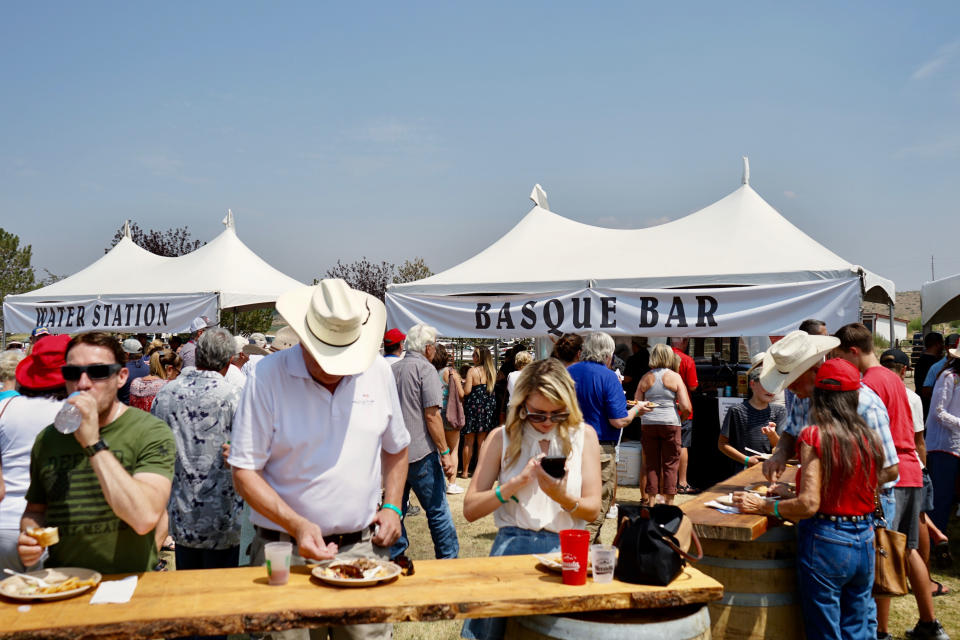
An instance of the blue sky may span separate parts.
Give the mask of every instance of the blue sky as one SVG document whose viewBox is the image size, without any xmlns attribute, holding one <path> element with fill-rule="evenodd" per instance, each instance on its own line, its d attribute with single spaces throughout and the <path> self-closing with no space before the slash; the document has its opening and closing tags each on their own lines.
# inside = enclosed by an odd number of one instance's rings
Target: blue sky
<svg viewBox="0 0 960 640">
<path fill-rule="evenodd" d="M 797 226 L 844 257 L 894 280 L 899 290 L 917 289 L 930 275 L 930 255 L 935 255 L 937 277 L 960 272 L 958 196 L 960 185 L 960 3 L 768 3 L 561 3 L 192 3 L 8 3 L 0 27 L 0 225 L 34 247 L 34 266 L 68 274 L 96 260 L 125 218 L 156 230 L 187 224 L 195 237 L 212 240 L 228 207 L 235 213 L 239 235 L 254 251 L 288 274 L 307 282 L 337 262 L 366 256 L 398 263 L 421 255 L 436 272 L 468 258 L 510 229 L 532 206 L 527 197 L 535 182 L 544 185 L 554 212 L 588 223 L 623 228 L 647 226 L 683 216 L 725 196 L 739 186 L 742 155 L 750 156 L 753 188 Z M 561 251 L 546 240 L 530 253 Z"/>
</svg>

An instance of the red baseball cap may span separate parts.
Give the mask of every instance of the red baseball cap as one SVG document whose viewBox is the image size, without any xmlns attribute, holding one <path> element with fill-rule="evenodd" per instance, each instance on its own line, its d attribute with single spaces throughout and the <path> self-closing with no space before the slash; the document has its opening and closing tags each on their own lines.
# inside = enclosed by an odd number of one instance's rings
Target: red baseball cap
<svg viewBox="0 0 960 640">
<path fill-rule="evenodd" d="M 407 336 L 395 327 L 385 333 L 383 341 L 386 346 L 391 346 L 403 342 Z"/>
<path fill-rule="evenodd" d="M 69 335 L 64 335 L 49 336 L 38 342 L 33 346 L 31 353 L 18 364 L 15 374 L 16 380 L 21 386 L 40 391 L 57 388 L 65 384 L 60 368 L 65 364 L 65 355 L 67 346 L 71 339 Z"/>
<path fill-rule="evenodd" d="M 858 390 L 861 385 L 861 378 L 859 370 L 852 364 L 846 360 L 840 358 L 826 359 L 817 372 L 815 383 L 816 388 L 834 391 L 847 391 Z"/>
</svg>

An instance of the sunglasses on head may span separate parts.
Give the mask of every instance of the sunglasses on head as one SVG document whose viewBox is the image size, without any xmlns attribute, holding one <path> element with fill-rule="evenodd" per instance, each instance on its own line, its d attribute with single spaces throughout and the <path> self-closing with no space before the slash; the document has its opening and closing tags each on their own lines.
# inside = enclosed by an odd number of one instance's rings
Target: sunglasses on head
<svg viewBox="0 0 960 640">
<path fill-rule="evenodd" d="M 548 420 L 556 424 L 563 423 L 568 419 L 570 414 L 569 412 L 548 413 L 542 413 L 532 412 L 524 406 L 526 414 L 526 419 L 532 423 L 542 423 Z"/>
<path fill-rule="evenodd" d="M 61 367 L 61 371 L 63 378 L 67 381 L 78 381 L 85 372 L 91 380 L 101 380 L 106 379 L 117 373 L 124 366 L 114 363 L 109 364 L 96 364 L 83 366 L 79 365 L 65 365 Z"/>
</svg>

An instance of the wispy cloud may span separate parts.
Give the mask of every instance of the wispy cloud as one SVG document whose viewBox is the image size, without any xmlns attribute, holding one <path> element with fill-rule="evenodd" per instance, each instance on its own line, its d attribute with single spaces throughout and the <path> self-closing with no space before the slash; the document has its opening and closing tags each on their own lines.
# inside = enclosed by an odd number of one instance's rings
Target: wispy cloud
<svg viewBox="0 0 960 640">
<path fill-rule="evenodd" d="M 432 144 L 436 143 L 436 136 L 420 123 L 403 121 L 395 117 L 385 117 L 368 122 L 357 129 L 354 133 L 354 137 L 362 141 L 383 145 L 401 145 L 416 146 Z"/>
<path fill-rule="evenodd" d="M 933 142 L 920 143 L 899 149 L 896 153 L 897 156 L 933 158 L 938 158 L 960 154 L 960 135 L 956 134 L 945 136 Z"/>
<path fill-rule="evenodd" d="M 935 55 L 921 64 L 913 73 L 911 77 L 915 80 L 923 80 L 932 77 L 938 73 L 960 54 L 960 40 L 956 40 L 940 47 Z"/>
<path fill-rule="evenodd" d="M 797 196 L 796 192 L 795 192 L 791 190 L 785 190 L 783 193 L 786 198 L 791 199 L 795 199 Z"/>
<path fill-rule="evenodd" d="M 208 182 L 208 179 L 203 177 L 186 175 L 183 172 L 183 163 L 179 158 L 173 155 L 161 152 L 159 153 L 153 153 L 143 154 L 137 157 L 138 163 L 155 176 L 173 179 L 188 184 L 203 184 Z"/>
<path fill-rule="evenodd" d="M 660 225 L 665 224 L 671 221 L 673 219 L 669 216 L 662 216 L 654 218 L 647 219 L 642 226 L 651 227 Z"/>
</svg>

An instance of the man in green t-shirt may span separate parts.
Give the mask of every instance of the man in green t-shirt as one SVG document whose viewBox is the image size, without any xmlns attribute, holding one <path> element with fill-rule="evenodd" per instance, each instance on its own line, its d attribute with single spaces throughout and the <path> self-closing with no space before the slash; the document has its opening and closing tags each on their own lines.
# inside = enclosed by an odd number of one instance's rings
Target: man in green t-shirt
<svg viewBox="0 0 960 640">
<path fill-rule="evenodd" d="M 79 566 L 107 573 L 150 571 L 158 559 L 153 531 L 167 507 L 175 461 L 174 436 L 165 423 L 138 409 L 128 407 L 117 400 L 117 393 L 126 380 L 128 371 L 121 363 L 126 360 L 117 338 L 103 331 L 76 335 L 67 346 L 65 365 L 62 370 L 68 392 L 74 394 L 67 401 L 79 409 L 83 422 L 73 434 L 62 434 L 51 424 L 38 435 L 31 454 L 30 481 L 18 544 L 19 557 L 27 567 L 39 562 L 44 549 L 26 531 L 32 527 L 58 526 L 60 542 L 48 548 L 47 566 Z"/>
</svg>

